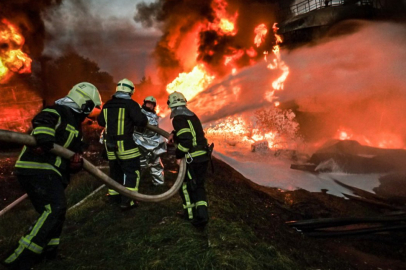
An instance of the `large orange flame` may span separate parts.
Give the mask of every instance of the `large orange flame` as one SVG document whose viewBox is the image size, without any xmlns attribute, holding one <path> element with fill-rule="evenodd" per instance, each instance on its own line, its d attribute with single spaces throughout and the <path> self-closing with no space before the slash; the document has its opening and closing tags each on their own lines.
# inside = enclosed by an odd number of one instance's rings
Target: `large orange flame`
<svg viewBox="0 0 406 270">
<path fill-rule="evenodd" d="M 211 76 L 206 70 L 205 65 L 200 64 L 195 66 L 191 72 L 187 73 L 180 73 L 178 77 L 173 81 L 167 85 L 166 89 L 169 94 L 175 91 L 180 92 L 185 96 L 187 100 L 191 99 L 206 88 L 213 80 L 215 76 Z"/>
<path fill-rule="evenodd" d="M 24 37 L 21 35 L 15 26 L 5 19 L 2 19 L 0 25 L 0 43 L 5 45 L 0 48 L 0 81 L 4 80 L 10 76 L 10 72 L 19 73 L 31 73 L 31 63 L 32 61 L 27 54 L 21 51 L 25 41 Z"/>
<path fill-rule="evenodd" d="M 278 109 L 279 102 L 274 102 L 275 107 L 268 110 L 263 109 L 256 112 L 257 119 L 256 124 L 246 121 L 240 116 L 233 116 L 225 119 L 206 130 L 209 137 L 213 139 L 221 139 L 231 145 L 233 145 L 239 142 L 253 146 L 263 145 L 267 148 L 275 148 L 288 147 L 290 142 L 296 139 L 295 134 L 298 128 L 298 124 L 294 121 L 295 115 L 292 111 L 285 111 Z M 272 83 L 273 90 L 268 99 L 272 102 L 274 90 L 283 90 L 283 84 L 289 73 L 289 69 L 281 59 L 279 51 L 279 45 L 283 39 L 276 33 L 278 29 L 274 23 L 273 29 L 276 41 L 273 51 L 275 58 L 272 63 L 267 66 L 271 69 L 280 68 L 284 73 Z M 267 30 L 265 24 L 261 24 L 256 27 L 254 31 L 256 35 L 254 42 L 258 48 L 264 40 Z M 241 52 L 236 52 L 231 56 L 227 56 L 224 64 L 228 65 L 241 56 Z M 256 51 L 252 48 L 245 51 L 249 57 L 256 57 Z M 265 60 L 267 60 L 267 52 L 265 52 Z M 238 85 L 233 88 L 238 88 Z"/>
</svg>

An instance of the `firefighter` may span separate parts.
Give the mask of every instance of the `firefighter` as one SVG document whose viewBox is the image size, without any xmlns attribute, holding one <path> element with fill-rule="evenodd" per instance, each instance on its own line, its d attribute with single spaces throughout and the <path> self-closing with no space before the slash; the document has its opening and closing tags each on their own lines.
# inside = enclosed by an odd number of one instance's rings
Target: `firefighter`
<svg viewBox="0 0 406 270">
<path fill-rule="evenodd" d="M 175 92 L 169 95 L 167 103 L 172 112 L 170 116 L 174 130 L 169 138 L 169 143 L 173 141 L 177 143 L 176 153 L 176 158 L 180 159 L 186 156 L 187 170 L 180 193 L 183 203 L 184 212 L 183 216 L 190 221 L 195 227 L 204 228 L 208 221 L 208 207 L 205 188 L 205 179 L 209 158 L 207 143 L 201 123 L 198 117 L 186 107 L 187 101 L 183 94 Z"/>
<path fill-rule="evenodd" d="M 148 118 L 141 111 L 140 105 L 131 98 L 134 91 L 134 83 L 127 79 L 123 79 L 117 83 L 116 92 L 110 100 L 105 103 L 102 110 L 97 119 L 100 126 L 105 127 L 103 137 L 109 163 L 110 171 L 110 175 L 112 179 L 125 186 L 129 190 L 137 193 L 140 179 L 140 151 L 133 139 L 133 135 L 135 127 L 145 127 L 148 122 Z M 120 203 L 120 207 L 124 210 L 137 206 L 137 202 L 125 196 L 121 196 L 117 191 L 110 189 L 108 191 L 109 200 Z"/>
<path fill-rule="evenodd" d="M 21 238 L 16 249 L 4 259 L 3 264 L 12 269 L 31 269 L 32 265 L 44 258 L 56 258 L 58 246 L 67 208 L 67 204 L 64 191 L 69 182 L 70 173 L 75 173 L 81 170 L 84 161 L 81 156 L 83 143 L 82 138 L 81 124 L 94 108 L 101 106 L 101 99 L 97 88 L 89 83 L 83 82 L 74 86 L 65 97 L 57 100 L 53 106 L 44 109 L 32 119 L 33 130 L 31 134 L 36 138 L 37 147 L 24 146 L 15 166 L 15 174 L 23 188 L 28 195 L 36 211 L 41 215 L 36 222 L 30 229 L 29 233 Z M 55 143 L 76 152 L 71 159 L 66 159 L 49 152 Z"/>
<path fill-rule="evenodd" d="M 152 178 L 152 182 L 155 186 L 164 184 L 164 168 L 160 158 L 160 155 L 166 152 L 166 142 L 164 138 L 155 132 L 144 128 L 138 128 L 134 133 L 133 137 L 135 142 L 139 147 L 141 154 L 141 158 L 140 163 L 143 170 L 149 169 Z M 149 96 L 144 99 L 141 111 L 143 113 L 147 116 L 149 124 L 153 126 L 158 126 L 159 117 L 156 113 L 155 109 L 156 105 L 156 100 L 153 96 Z"/>
</svg>

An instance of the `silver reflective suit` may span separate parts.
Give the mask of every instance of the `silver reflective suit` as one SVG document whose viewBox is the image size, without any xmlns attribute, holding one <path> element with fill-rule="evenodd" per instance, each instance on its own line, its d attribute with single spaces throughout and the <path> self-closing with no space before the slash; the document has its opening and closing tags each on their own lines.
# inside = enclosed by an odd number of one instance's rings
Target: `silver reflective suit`
<svg viewBox="0 0 406 270">
<path fill-rule="evenodd" d="M 166 140 L 160 135 L 152 131 L 147 129 L 141 130 L 136 130 L 133 135 L 133 139 L 138 146 L 141 154 L 140 161 L 142 171 L 149 168 L 152 177 L 152 181 L 154 185 L 162 185 L 164 182 L 164 170 L 162 162 L 161 163 L 160 155 L 166 152 Z M 156 113 L 147 111 L 143 109 L 140 110 L 146 115 L 148 119 L 148 123 L 153 126 L 158 126 L 159 117 Z"/>
</svg>

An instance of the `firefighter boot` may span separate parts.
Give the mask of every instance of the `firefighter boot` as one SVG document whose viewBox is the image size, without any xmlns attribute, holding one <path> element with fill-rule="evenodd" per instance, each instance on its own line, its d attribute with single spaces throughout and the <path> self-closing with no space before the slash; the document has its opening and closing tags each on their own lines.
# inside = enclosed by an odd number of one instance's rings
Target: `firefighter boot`
<svg viewBox="0 0 406 270">
<path fill-rule="evenodd" d="M 123 196 L 121 196 L 121 201 L 120 208 L 123 210 L 128 210 L 134 208 L 138 206 L 138 202 L 131 199 L 127 197 Z"/>
</svg>

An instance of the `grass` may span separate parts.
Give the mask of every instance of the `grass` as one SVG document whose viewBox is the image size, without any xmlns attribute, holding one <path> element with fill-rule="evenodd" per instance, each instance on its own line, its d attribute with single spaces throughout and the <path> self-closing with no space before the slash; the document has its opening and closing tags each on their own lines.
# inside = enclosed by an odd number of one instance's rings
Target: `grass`
<svg viewBox="0 0 406 270">
<path fill-rule="evenodd" d="M 177 216 L 176 212 L 181 210 L 182 204 L 179 196 L 175 196 L 166 201 L 158 203 L 140 203 L 138 208 L 123 212 L 115 205 L 107 204 L 105 196 L 107 188 L 97 193 L 80 206 L 68 212 L 67 219 L 61 239 L 61 253 L 65 258 L 40 264 L 35 269 L 49 270 L 54 269 L 76 270 L 83 269 L 261 269 L 358 269 L 339 257 L 331 256 L 325 244 L 326 240 L 317 240 L 305 237 L 285 225 L 285 221 L 300 218 L 300 214 L 290 211 L 288 206 L 253 187 L 254 185 L 226 164 L 215 160 L 216 173 L 208 173 L 206 187 L 209 201 L 210 221 L 204 231 L 198 230 L 186 221 Z M 0 219 L 0 251 L 4 250 L 15 244 L 36 216 L 27 200 Z M 99 182 L 83 171 L 73 177 L 71 184 L 66 191 L 69 207 L 75 204 L 99 186 Z M 147 194 L 158 194 L 169 187 L 155 187 L 151 184 L 151 180 L 146 173 L 141 183 L 140 192 Z M 170 187 L 176 177 L 176 167 L 172 160 L 165 159 L 166 183 Z"/>
</svg>

